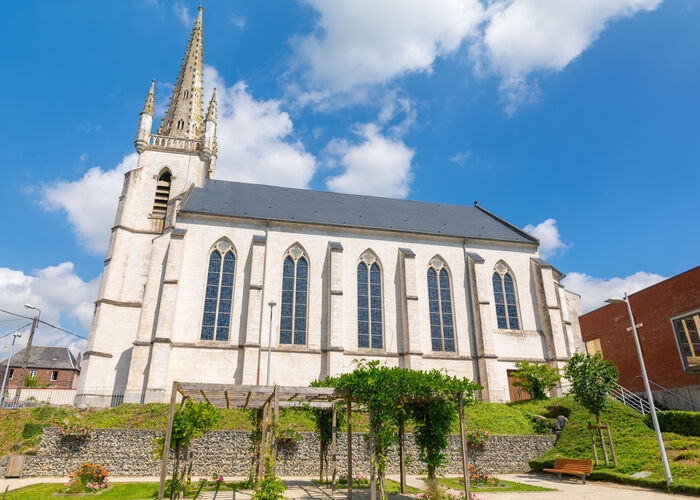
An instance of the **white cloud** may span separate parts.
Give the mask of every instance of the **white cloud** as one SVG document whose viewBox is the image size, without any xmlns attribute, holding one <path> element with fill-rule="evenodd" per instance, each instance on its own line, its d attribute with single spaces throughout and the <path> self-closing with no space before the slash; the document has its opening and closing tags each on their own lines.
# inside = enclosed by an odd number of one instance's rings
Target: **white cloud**
<svg viewBox="0 0 700 500">
<path fill-rule="evenodd" d="M 245 18 L 242 17 L 234 13 L 233 12 L 230 19 L 232 24 L 238 28 L 239 30 L 243 30 L 246 26 L 246 22 Z"/>
<path fill-rule="evenodd" d="M 581 304 L 584 313 L 605 305 L 605 300 L 609 298 L 621 298 L 626 293 L 631 294 L 661 281 L 666 278 L 658 274 L 640 271 L 624 278 L 616 277 L 607 280 L 593 277 L 584 273 L 572 272 L 567 275 L 562 282 L 567 289 L 581 295 Z"/>
<path fill-rule="evenodd" d="M 405 73 L 418 71 L 429 73 L 436 58 L 454 52 L 469 34 L 474 33 L 485 11 L 477 0 L 436 0 L 429 2 L 421 0 L 384 0 L 380 2 L 368 0 L 353 0 L 337 1 L 309 0 L 308 2 L 320 15 L 315 31 L 297 42 L 296 48 L 304 79 L 308 86 L 306 99 L 319 100 L 327 96 L 326 92 L 346 92 L 368 84 L 380 84 Z"/>
<path fill-rule="evenodd" d="M 291 84 L 290 88 L 302 105 L 310 103 L 322 108 L 330 103 L 340 105 L 363 100 L 370 103 L 376 95 L 367 87 L 384 85 L 399 76 L 416 72 L 431 73 L 436 58 L 450 56 L 466 45 L 478 74 L 497 74 L 501 79 L 499 91 L 506 111 L 511 114 L 521 105 L 536 100 L 539 95 L 539 87 L 533 73 L 544 71 L 560 71 L 590 46 L 610 22 L 644 11 L 654 10 L 662 0 L 443 0 L 428 2 L 421 0 L 387 0 L 380 2 L 365 0 L 326 1 L 320 0 L 306 0 L 320 14 L 314 32 L 296 40 L 296 61 L 294 69 L 300 71 L 302 84 Z"/>
<path fill-rule="evenodd" d="M 564 243 L 561 239 L 556 223 L 556 219 L 550 218 L 536 225 L 527 224 L 523 229 L 540 240 L 540 245 L 539 249 L 541 257 L 547 258 L 552 256 L 559 252 L 564 250 L 570 246 L 570 244 Z"/>
<path fill-rule="evenodd" d="M 104 170 L 99 166 L 92 167 L 79 179 L 75 181 L 68 181 L 60 180 L 42 188 L 43 199 L 41 204 L 48 210 L 64 210 L 80 242 L 84 244 L 89 251 L 99 254 L 106 252 L 109 240 L 110 230 L 114 222 L 118 200 L 123 184 L 125 172 L 136 168 L 138 156 L 135 152 L 125 156 L 114 169 Z"/>
<path fill-rule="evenodd" d="M 652 11 L 660 4 L 660 0 L 508 0 L 494 3 L 489 10 L 489 19 L 481 39 L 473 46 L 473 53 L 482 59 L 480 63 L 490 70 L 502 76 L 501 94 L 506 102 L 506 110 L 511 112 L 520 104 L 530 101 L 537 96 L 537 86 L 525 78 L 532 73 L 541 70 L 560 71 L 576 58 L 594 42 L 609 22 L 621 18 L 631 16 L 640 11 Z"/>
<path fill-rule="evenodd" d="M 230 87 L 226 86 L 225 82 L 214 67 L 206 66 L 204 72 L 206 103 L 208 104 L 213 87 L 217 87 L 217 133 L 218 151 L 216 175 L 218 179 L 306 188 L 316 169 L 316 161 L 314 156 L 306 151 L 301 142 L 293 139 L 293 123 L 288 113 L 281 110 L 281 103 L 277 100 L 257 100 L 249 93 L 245 82 L 239 82 Z"/>
<path fill-rule="evenodd" d="M 449 161 L 456 163 L 460 166 L 464 166 L 471 156 L 472 155 L 471 151 L 466 150 L 464 151 L 456 153 L 449 158 Z"/>
<path fill-rule="evenodd" d="M 358 144 L 351 144 L 345 140 L 332 140 L 326 149 L 331 165 L 338 164 L 344 168 L 343 173 L 325 180 L 328 189 L 341 192 L 404 198 L 408 195 L 413 176 L 411 163 L 415 152 L 399 140 L 386 138 L 375 124 L 367 124 L 356 130 L 363 140 Z"/>
<path fill-rule="evenodd" d="M 176 2 L 173 6 L 173 10 L 175 14 L 179 19 L 185 26 L 190 27 L 194 24 L 194 19 L 189 10 L 187 6 L 181 2 Z"/>
<path fill-rule="evenodd" d="M 28 303 L 40 309 L 42 320 L 60 326 L 62 317 L 75 320 L 79 323 L 83 334 L 87 333 L 91 322 L 100 280 L 99 276 L 86 282 L 76 274 L 73 263 L 65 262 L 55 266 L 50 266 L 30 274 L 7 268 L 0 268 L 0 302 L 6 310 L 27 316 L 33 316 L 33 312 L 23 308 L 24 303 Z M 84 350 L 86 341 L 41 324 L 36 332 L 35 345 L 59 345 L 69 347 L 76 351 Z M 8 332 L 29 322 L 19 317 L 16 322 L 2 323 Z M 28 329 L 18 342 L 26 343 Z M 11 319 L 11 316 L 1 313 L 3 320 Z"/>
</svg>

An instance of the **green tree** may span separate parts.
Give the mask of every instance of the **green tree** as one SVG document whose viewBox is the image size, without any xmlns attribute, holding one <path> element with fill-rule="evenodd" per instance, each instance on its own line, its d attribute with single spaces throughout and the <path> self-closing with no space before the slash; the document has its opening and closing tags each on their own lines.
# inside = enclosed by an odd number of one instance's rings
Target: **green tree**
<svg viewBox="0 0 700 500">
<path fill-rule="evenodd" d="M 24 386 L 26 388 L 35 388 L 39 387 L 40 383 L 36 374 L 27 373 L 25 377 Z"/>
<path fill-rule="evenodd" d="M 531 396 L 532 399 L 539 400 L 548 399 L 547 391 L 555 387 L 561 378 L 556 369 L 551 367 L 545 363 L 533 363 L 529 361 L 518 361 L 516 364 L 516 371 L 511 375 L 518 380 L 513 381 L 513 386 L 520 387 Z"/>
<path fill-rule="evenodd" d="M 576 400 L 582 404 L 585 408 L 595 415 L 600 426 L 600 412 L 611 404 L 608 394 L 619 378 L 618 369 L 612 361 L 603 359 L 602 355 L 599 351 L 593 355 L 577 353 L 567 362 L 564 371 L 565 377 L 571 382 L 571 392 Z"/>
</svg>

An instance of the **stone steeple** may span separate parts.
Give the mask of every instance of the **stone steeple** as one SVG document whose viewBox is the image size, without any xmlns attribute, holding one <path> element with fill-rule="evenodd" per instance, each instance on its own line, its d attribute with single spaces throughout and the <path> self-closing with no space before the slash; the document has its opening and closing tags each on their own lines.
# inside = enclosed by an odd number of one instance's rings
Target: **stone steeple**
<svg viewBox="0 0 700 500">
<path fill-rule="evenodd" d="M 197 15 L 189 42 L 165 117 L 161 121 L 157 135 L 164 135 L 176 138 L 199 139 L 202 131 L 202 18 L 203 7 L 199 7 Z"/>
</svg>

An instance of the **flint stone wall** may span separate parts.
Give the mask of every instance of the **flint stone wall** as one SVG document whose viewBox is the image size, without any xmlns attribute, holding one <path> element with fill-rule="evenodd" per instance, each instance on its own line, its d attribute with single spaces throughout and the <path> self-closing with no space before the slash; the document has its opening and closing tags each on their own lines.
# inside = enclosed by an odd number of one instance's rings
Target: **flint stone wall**
<svg viewBox="0 0 700 500">
<path fill-rule="evenodd" d="M 92 438 L 66 438 L 61 436 L 57 428 L 45 428 L 37 455 L 27 457 L 23 476 L 66 476 L 87 461 L 101 464 L 114 476 L 159 476 L 160 462 L 153 458 L 154 439 L 163 435 L 163 431 L 152 430 L 96 429 Z M 217 473 L 226 476 L 246 476 L 251 467 L 250 434 L 246 431 L 211 431 L 195 441 L 193 448 L 194 455 L 193 476 L 210 476 Z M 539 457 L 553 446 L 554 435 L 496 435 L 489 438 L 482 450 L 470 450 L 470 461 L 483 471 L 491 473 L 524 472 L 530 470 L 527 461 Z M 319 455 L 320 445 L 317 434 L 302 432 L 302 438 L 296 444 L 279 446 L 277 465 L 278 474 L 282 476 L 318 476 L 320 461 Z M 364 434 L 353 433 L 353 474 L 368 474 L 369 468 L 368 444 Z M 451 435 L 446 466 L 439 471 L 444 474 L 461 474 L 461 453 L 459 435 Z M 424 472 L 424 464 L 420 462 L 412 434 L 406 434 L 407 471 L 410 475 Z M 339 475 L 345 475 L 347 459 L 347 438 L 344 432 L 338 442 L 337 458 Z M 398 453 L 393 449 L 389 459 L 389 473 L 398 473 Z M 330 449 L 327 462 L 330 466 Z"/>
</svg>

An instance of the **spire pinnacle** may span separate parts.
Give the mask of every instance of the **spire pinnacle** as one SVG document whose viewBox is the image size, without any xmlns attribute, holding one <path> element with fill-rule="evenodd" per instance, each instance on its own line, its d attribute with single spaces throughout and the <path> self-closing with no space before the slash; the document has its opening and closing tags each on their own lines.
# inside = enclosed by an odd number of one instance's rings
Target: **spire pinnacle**
<svg viewBox="0 0 700 500">
<path fill-rule="evenodd" d="M 165 117 L 161 121 L 158 134 L 181 138 L 196 139 L 200 137 L 202 129 L 202 21 L 203 7 L 199 6 L 196 18 L 182 64 Z"/>
<path fill-rule="evenodd" d="M 146 113 L 152 115 L 153 115 L 154 99 L 154 86 L 155 80 L 152 80 L 151 86 L 143 107 L 142 113 Z"/>
<path fill-rule="evenodd" d="M 216 122 L 217 114 L 216 88 L 214 88 L 212 96 L 209 105 L 206 117 L 206 121 L 212 121 Z"/>
</svg>

